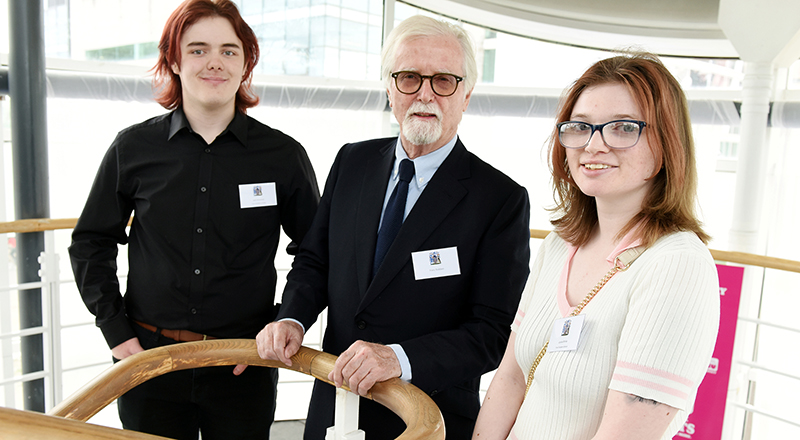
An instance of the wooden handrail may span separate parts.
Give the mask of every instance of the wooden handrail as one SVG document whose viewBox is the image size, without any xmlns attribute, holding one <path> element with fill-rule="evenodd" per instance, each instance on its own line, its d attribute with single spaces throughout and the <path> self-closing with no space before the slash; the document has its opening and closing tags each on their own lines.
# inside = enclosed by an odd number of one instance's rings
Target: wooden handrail
<svg viewBox="0 0 800 440">
<path fill-rule="evenodd" d="M 800 273 L 800 261 L 765 256 L 741 252 L 728 251 L 709 249 L 715 260 L 737 264 L 749 265 Z M 21 233 L 74 228 L 78 219 L 70 218 L 68 219 L 31 219 L 0 223 L 0 233 Z M 530 238 L 543 239 L 552 231 L 536 229 L 530 229 Z"/>
<path fill-rule="evenodd" d="M 168 440 L 163 437 L 150 435 L 137 432 L 95 425 L 29 411 L 0 407 L 0 437 L 4 440 L 149 440 Z"/>
<path fill-rule="evenodd" d="M 78 218 L 69 218 L 65 219 L 28 219 L 5 222 L 0 222 L 0 234 L 7 233 L 21 233 L 38 232 L 50 230 L 73 229 L 77 222 Z"/>
<path fill-rule="evenodd" d="M 239 339 L 218 339 L 213 340 L 176 344 L 148 350 L 129 357 L 117 363 L 56 406 L 48 414 L 84 422 L 128 390 L 148 380 L 169 372 L 202 367 L 244 364 L 253 366 L 286 368 L 307 374 L 325 382 L 331 384 L 327 377 L 332 370 L 337 356 L 304 347 L 292 358 L 292 366 L 288 367 L 280 362 L 263 360 L 257 354 L 255 340 Z M 395 378 L 374 385 L 368 398 L 380 403 L 397 414 L 406 424 L 406 429 L 397 440 L 408 440 L 414 439 L 433 440 L 444 440 L 445 428 L 441 412 L 429 396 L 410 383 Z"/>
<path fill-rule="evenodd" d="M 727 251 L 710 249 L 713 258 L 718 261 L 745 265 L 749 265 L 800 273 L 800 261 L 765 256 L 741 252 Z M 531 238 L 544 239 L 551 231 L 547 230 L 531 229 L 530 234 Z"/>
</svg>

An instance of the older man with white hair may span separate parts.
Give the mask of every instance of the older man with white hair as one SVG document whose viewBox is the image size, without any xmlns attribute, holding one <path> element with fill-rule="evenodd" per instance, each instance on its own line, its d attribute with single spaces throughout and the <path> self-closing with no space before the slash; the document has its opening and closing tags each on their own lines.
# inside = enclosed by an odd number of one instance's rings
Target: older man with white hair
<svg viewBox="0 0 800 440">
<path fill-rule="evenodd" d="M 256 337 L 260 356 L 288 363 L 303 341 L 303 332 L 313 324 L 321 310 L 329 309 L 323 349 L 340 356 L 330 377 L 338 386 L 346 382 L 353 391 L 365 395 L 375 383 L 395 377 L 406 379 L 430 395 L 443 412 L 448 439 L 469 439 L 480 407 L 478 388 L 481 375 L 496 368 L 503 354 L 517 304 L 529 271 L 529 202 L 526 190 L 466 150 L 457 135 L 457 128 L 468 105 L 477 74 L 472 42 L 462 28 L 422 16 L 413 16 L 395 27 L 385 44 L 382 61 L 389 102 L 401 129 L 399 138 L 377 139 L 343 146 L 330 171 L 319 210 L 289 273 L 279 317 Z M 403 422 L 388 409 L 362 398 L 359 425 L 370 440 L 395 438 L 404 430 Z M 318 381 L 314 388 L 306 424 L 305 439 L 322 439 L 334 418 L 334 388 Z"/>
</svg>

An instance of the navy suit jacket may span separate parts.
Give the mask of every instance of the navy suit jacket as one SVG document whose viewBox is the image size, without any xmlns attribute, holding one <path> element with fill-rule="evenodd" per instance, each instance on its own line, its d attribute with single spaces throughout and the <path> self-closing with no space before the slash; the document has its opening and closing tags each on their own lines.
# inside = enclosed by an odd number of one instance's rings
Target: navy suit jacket
<svg viewBox="0 0 800 440">
<path fill-rule="evenodd" d="M 330 171 L 318 211 L 290 270 L 278 319 L 288 317 L 301 321 L 307 330 L 327 306 L 328 320 L 322 349 L 338 355 L 358 340 L 385 344 L 400 343 L 408 356 L 412 369 L 412 383 L 430 395 L 444 413 L 448 438 L 460 431 L 469 436 L 480 406 L 478 390 L 481 375 L 496 368 L 503 355 L 522 290 L 529 274 L 529 200 L 525 189 L 466 150 L 460 140 L 431 179 L 404 222 L 377 273 L 371 277 L 378 227 L 388 180 L 394 161 L 395 137 L 345 145 L 338 154 Z M 457 247 L 460 275 L 416 280 L 410 253 Z M 314 388 L 306 426 L 306 439 L 323 439 L 325 429 L 333 424 L 334 388 L 318 381 Z M 404 428 L 401 420 L 379 405 L 362 398 L 360 425 L 370 439 L 395 438 Z"/>
</svg>

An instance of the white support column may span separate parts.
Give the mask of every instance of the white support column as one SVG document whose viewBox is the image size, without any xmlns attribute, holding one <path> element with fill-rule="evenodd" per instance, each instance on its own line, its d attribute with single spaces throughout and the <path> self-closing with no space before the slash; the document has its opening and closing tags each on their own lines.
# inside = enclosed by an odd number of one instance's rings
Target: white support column
<svg viewBox="0 0 800 440">
<path fill-rule="evenodd" d="M 388 35 L 394 27 L 395 13 L 395 0 L 384 0 L 383 21 L 383 41 L 385 41 Z"/>
<path fill-rule="evenodd" d="M 745 62 L 745 76 L 743 81 L 740 134 L 737 163 L 735 196 L 729 238 L 729 249 L 736 251 L 763 254 L 765 239 L 760 227 L 764 209 L 763 196 L 767 173 L 769 104 L 773 95 L 774 81 L 774 67 L 772 63 L 762 62 Z M 763 269 L 752 267 L 745 269 L 739 314 L 746 316 L 758 317 L 761 300 L 761 285 Z M 747 369 L 734 368 L 728 392 L 729 399 L 742 404 L 751 403 L 755 386 L 753 378 L 746 374 Z M 749 416 L 728 404 L 723 425 L 723 439 L 749 438 Z M 737 332 L 734 350 L 734 359 L 754 360 L 758 342 L 758 332 Z"/>
<path fill-rule="evenodd" d="M 746 62 L 743 84 L 741 112 L 741 125 L 736 176 L 736 184 L 732 223 L 730 233 L 730 248 L 737 251 L 759 253 L 759 239 L 758 235 L 762 210 L 761 197 L 764 185 L 768 150 L 767 145 L 767 131 L 770 99 L 772 95 L 774 76 L 774 69 L 771 63 L 762 63 Z"/>
<path fill-rule="evenodd" d="M 365 435 L 364 431 L 358 429 L 359 402 L 360 396 L 337 387 L 336 393 L 335 418 L 333 427 L 329 427 L 326 434 L 325 440 L 365 440 Z"/>
</svg>

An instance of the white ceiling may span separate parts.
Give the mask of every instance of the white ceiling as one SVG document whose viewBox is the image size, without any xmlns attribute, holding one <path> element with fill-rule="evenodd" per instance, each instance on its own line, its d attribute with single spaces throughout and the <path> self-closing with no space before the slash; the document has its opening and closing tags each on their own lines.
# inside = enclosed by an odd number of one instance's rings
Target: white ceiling
<svg viewBox="0 0 800 440">
<path fill-rule="evenodd" d="M 634 46 L 663 55 L 736 58 L 740 55 L 726 34 L 747 32 L 752 33 L 752 39 L 766 38 L 777 27 L 788 31 L 777 44 L 783 46 L 800 26 L 800 0 L 400 0 L 418 7 L 467 22 L 501 31 L 548 41 L 552 41 L 592 48 L 607 49 Z M 725 17 L 734 17 L 734 22 L 726 22 L 727 30 L 720 25 L 721 8 Z M 749 18 L 764 18 L 763 24 Z"/>
</svg>

